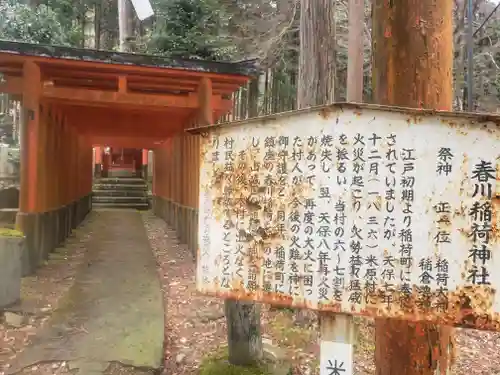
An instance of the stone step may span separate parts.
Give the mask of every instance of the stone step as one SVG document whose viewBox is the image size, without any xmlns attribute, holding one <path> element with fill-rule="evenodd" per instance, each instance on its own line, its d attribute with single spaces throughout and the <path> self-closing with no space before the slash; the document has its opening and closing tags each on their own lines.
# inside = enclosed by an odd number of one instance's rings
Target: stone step
<svg viewBox="0 0 500 375">
<path fill-rule="evenodd" d="M 100 184 L 108 184 L 127 185 L 142 185 L 147 184 L 145 180 L 141 178 L 119 177 L 110 177 L 106 178 L 103 178 L 95 179 L 95 183 Z"/>
<path fill-rule="evenodd" d="M 93 196 L 93 197 L 92 201 L 96 203 L 141 203 L 148 202 L 148 197 L 146 196 L 138 197 L 116 196 Z"/>
<path fill-rule="evenodd" d="M 145 210 L 149 209 L 149 204 L 147 203 L 93 203 L 92 205 L 94 209 L 105 208 L 125 208 L 123 209 L 130 208 L 128 209 L 133 208 L 140 210 Z"/>
<path fill-rule="evenodd" d="M 142 197 L 147 196 L 147 191 L 142 189 L 94 189 L 93 191 L 93 195 L 95 196 L 108 197 L 108 196 L 113 197 L 117 196 L 130 197 Z"/>
<path fill-rule="evenodd" d="M 148 189 L 148 185 L 130 184 L 105 184 L 95 183 L 93 186 L 93 190 L 127 190 L 131 191 L 132 190 L 143 191 Z"/>
</svg>

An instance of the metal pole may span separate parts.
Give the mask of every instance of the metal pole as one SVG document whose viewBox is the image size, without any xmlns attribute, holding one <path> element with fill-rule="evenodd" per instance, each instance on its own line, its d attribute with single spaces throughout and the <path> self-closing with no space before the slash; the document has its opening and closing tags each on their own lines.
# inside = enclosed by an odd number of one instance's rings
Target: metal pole
<svg viewBox="0 0 500 375">
<path fill-rule="evenodd" d="M 468 22 L 467 45 L 467 58 L 468 62 L 467 73 L 467 95 L 468 93 L 467 102 L 467 107 L 468 111 L 473 111 L 473 80 L 474 76 L 473 67 L 473 0 L 468 0 Z"/>
</svg>

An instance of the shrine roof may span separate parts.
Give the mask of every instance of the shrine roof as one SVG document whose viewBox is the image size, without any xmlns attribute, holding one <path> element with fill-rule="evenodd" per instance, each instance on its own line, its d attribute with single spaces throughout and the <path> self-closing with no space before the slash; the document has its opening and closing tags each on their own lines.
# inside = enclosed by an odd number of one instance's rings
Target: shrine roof
<svg viewBox="0 0 500 375">
<path fill-rule="evenodd" d="M 258 70 L 256 60 L 246 60 L 238 62 L 223 62 L 160 56 L 109 51 L 77 48 L 62 46 L 45 45 L 10 41 L 4 40 L 0 40 L 0 54 L 5 54 L 21 56 L 28 56 L 46 59 L 55 59 L 63 61 L 69 61 L 116 65 L 123 66 L 147 67 L 159 70 L 166 69 L 179 69 L 203 73 L 213 73 L 227 75 L 254 76 L 258 74 Z"/>
</svg>

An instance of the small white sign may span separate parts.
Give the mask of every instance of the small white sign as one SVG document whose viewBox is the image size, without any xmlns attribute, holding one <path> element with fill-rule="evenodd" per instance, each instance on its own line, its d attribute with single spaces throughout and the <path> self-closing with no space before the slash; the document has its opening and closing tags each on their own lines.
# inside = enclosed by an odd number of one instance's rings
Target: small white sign
<svg viewBox="0 0 500 375">
<path fill-rule="evenodd" d="M 353 345 L 329 341 L 321 341 L 320 348 L 320 375 L 353 375 Z"/>
<path fill-rule="evenodd" d="M 137 15 L 140 20 L 142 21 L 148 18 L 154 14 L 151 4 L 149 0 L 131 0 Z"/>
</svg>

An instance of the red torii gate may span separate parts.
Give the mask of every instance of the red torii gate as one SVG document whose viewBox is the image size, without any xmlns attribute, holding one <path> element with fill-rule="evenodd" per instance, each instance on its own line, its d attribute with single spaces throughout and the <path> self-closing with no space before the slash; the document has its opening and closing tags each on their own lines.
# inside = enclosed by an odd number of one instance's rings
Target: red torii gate
<svg viewBox="0 0 500 375">
<path fill-rule="evenodd" d="M 22 99 L 24 119 L 21 131 L 21 185 L 17 227 L 26 235 L 29 260 L 29 272 L 33 271 L 40 261 L 80 223 L 91 208 L 92 176 L 92 146 L 107 146 L 155 149 L 155 177 L 153 190 L 162 200 L 173 198 L 165 185 L 175 169 L 178 179 L 177 191 L 190 191 L 189 202 L 196 202 L 197 188 L 197 176 L 192 172 L 196 167 L 199 143 L 191 136 L 183 135 L 183 129 L 198 124 L 210 124 L 232 109 L 231 95 L 250 79 L 256 72 L 253 62 L 228 63 L 166 58 L 162 57 L 0 41 L 0 91 Z M 164 142 L 174 136 L 186 141 L 182 154 L 191 155 L 193 160 L 183 160 L 183 172 L 168 159 L 170 142 Z M 188 185 L 187 172 L 192 180 Z"/>
</svg>

